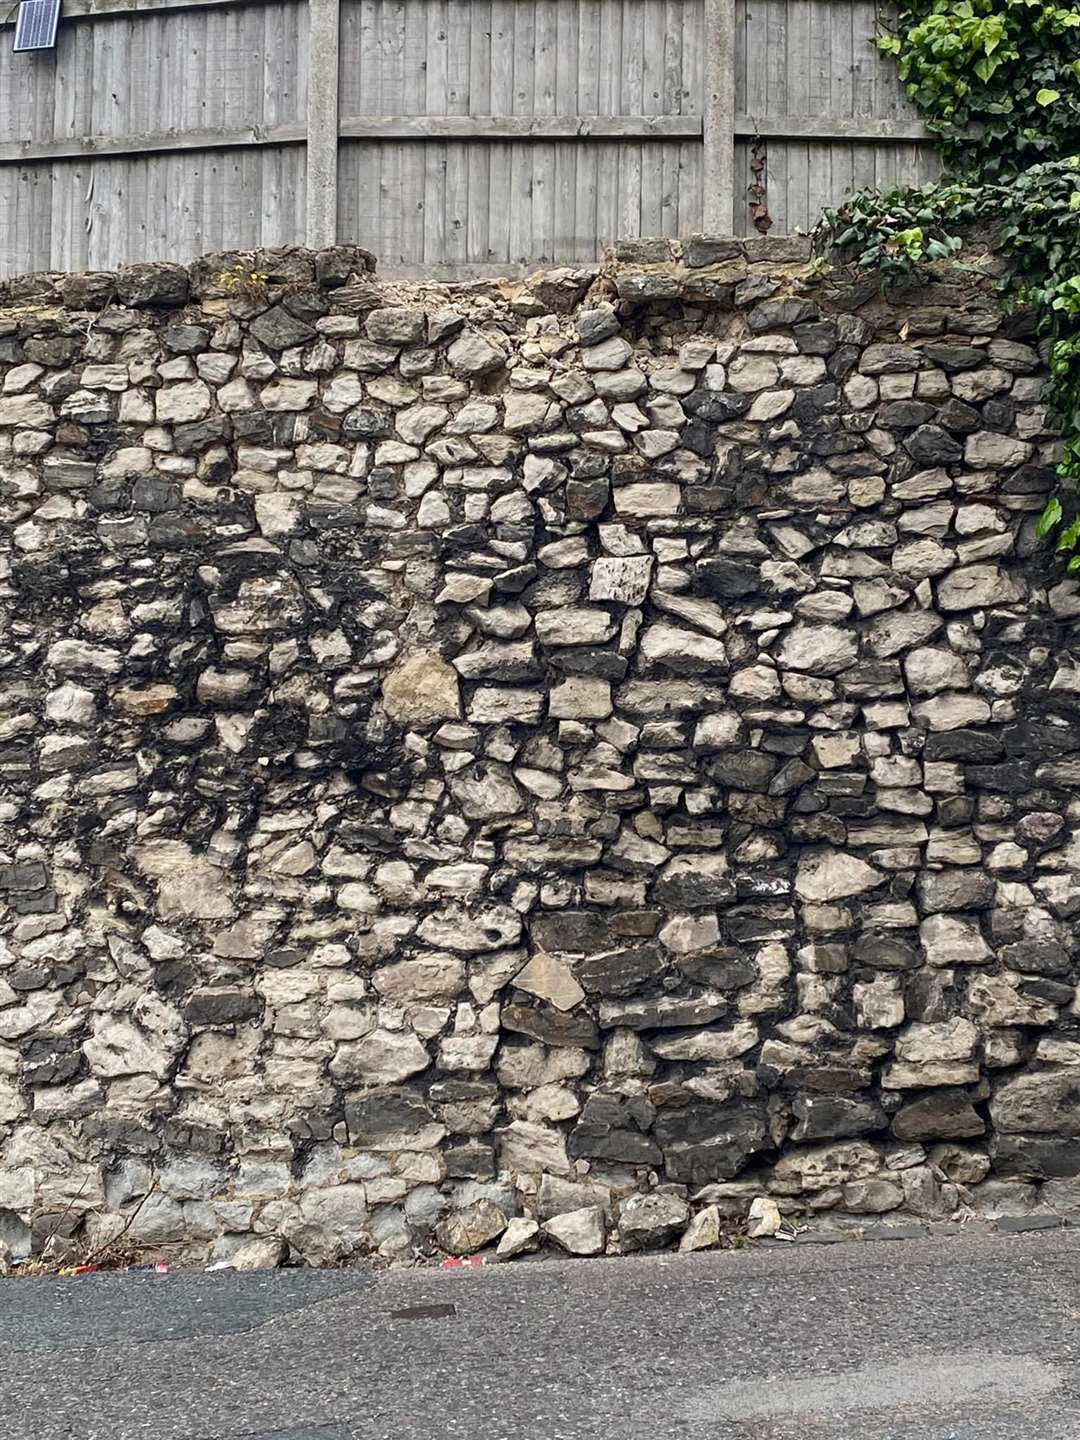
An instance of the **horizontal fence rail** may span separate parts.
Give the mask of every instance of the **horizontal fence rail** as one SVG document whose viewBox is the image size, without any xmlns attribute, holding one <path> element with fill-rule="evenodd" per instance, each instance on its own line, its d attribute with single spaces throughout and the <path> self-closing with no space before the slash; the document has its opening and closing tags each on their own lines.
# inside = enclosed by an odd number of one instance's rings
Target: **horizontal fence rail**
<svg viewBox="0 0 1080 1440">
<path fill-rule="evenodd" d="M 12 54 L 10 21 L 0 23 L 0 275 L 32 269 L 104 269 L 146 258 L 188 259 L 207 250 L 349 241 L 374 250 L 384 271 L 453 278 L 593 260 L 616 238 L 752 232 L 756 223 L 780 234 L 805 229 L 852 188 L 922 182 L 937 173 L 934 147 L 897 81 L 894 65 L 875 51 L 876 0 L 139 0 L 66 0 L 55 52 Z"/>
</svg>

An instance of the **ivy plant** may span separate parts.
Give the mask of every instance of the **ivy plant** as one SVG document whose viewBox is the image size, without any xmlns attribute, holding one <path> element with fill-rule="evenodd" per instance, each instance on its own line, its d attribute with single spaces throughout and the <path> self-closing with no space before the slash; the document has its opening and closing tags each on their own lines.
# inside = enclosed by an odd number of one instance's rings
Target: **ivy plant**
<svg viewBox="0 0 1080 1440">
<path fill-rule="evenodd" d="M 902 82 L 931 130 L 938 136 L 946 166 L 988 182 L 1015 175 L 1028 165 L 1080 148 L 1080 10 L 1031 0 L 910 0 L 901 4 L 894 29 L 879 39 L 879 49 L 896 58 Z"/>
<path fill-rule="evenodd" d="M 1040 334 L 1049 338 L 1049 414 L 1064 436 L 1060 492 L 1050 500 L 1037 525 L 1039 536 L 1052 535 L 1070 570 L 1080 570 L 1080 225 L 1080 9 L 1035 0 L 901 0 L 894 22 L 878 37 L 878 48 L 895 58 L 904 87 L 936 138 L 943 162 L 942 181 L 916 188 L 858 192 L 824 215 L 814 235 L 819 254 L 838 252 L 892 283 L 935 261 L 962 258 L 965 235 L 977 226 L 1011 263 L 1005 285 L 1013 302 L 1032 306 Z"/>
</svg>

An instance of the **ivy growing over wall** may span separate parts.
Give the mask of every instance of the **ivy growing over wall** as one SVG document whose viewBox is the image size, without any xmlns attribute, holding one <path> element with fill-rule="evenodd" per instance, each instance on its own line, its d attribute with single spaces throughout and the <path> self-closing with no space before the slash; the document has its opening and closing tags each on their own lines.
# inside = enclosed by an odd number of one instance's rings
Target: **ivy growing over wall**
<svg viewBox="0 0 1080 1440">
<path fill-rule="evenodd" d="M 1033 307 L 1040 333 L 1051 338 L 1049 409 L 1064 436 L 1061 492 L 1051 499 L 1039 522 L 1039 534 L 1057 533 L 1057 549 L 1067 556 L 1069 569 L 1080 569 L 1080 495 L 1080 278 L 1080 10 L 1028 0 L 907 0 L 878 39 L 879 49 L 895 58 L 907 92 L 936 137 L 943 160 L 943 181 L 915 189 L 858 192 L 836 209 L 825 212 L 815 237 L 819 252 L 838 251 L 891 282 L 933 261 L 960 257 L 972 226 L 990 234 L 992 246 L 1010 261 L 1007 285 L 1016 301 Z"/>
</svg>

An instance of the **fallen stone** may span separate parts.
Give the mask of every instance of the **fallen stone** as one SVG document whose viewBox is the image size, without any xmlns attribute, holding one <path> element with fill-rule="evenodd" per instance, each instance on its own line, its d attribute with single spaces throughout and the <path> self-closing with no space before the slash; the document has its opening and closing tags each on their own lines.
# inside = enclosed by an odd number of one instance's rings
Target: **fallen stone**
<svg viewBox="0 0 1080 1440">
<path fill-rule="evenodd" d="M 606 1241 L 606 1235 L 603 1209 L 598 1206 L 589 1206 L 554 1216 L 542 1224 L 542 1232 L 568 1254 L 580 1256 L 594 1256 L 603 1253 Z"/>
<path fill-rule="evenodd" d="M 708 1205 L 693 1216 L 679 1244 L 679 1250 L 683 1253 L 715 1248 L 722 1242 L 722 1226 L 720 1208 L 715 1205 Z"/>
<path fill-rule="evenodd" d="M 264 1271 L 278 1268 L 285 1263 L 288 1256 L 288 1245 L 284 1239 L 274 1236 L 252 1238 L 233 1252 L 228 1261 L 228 1268 L 238 1272 Z"/>
<path fill-rule="evenodd" d="M 450 1255 L 469 1255 L 486 1248 L 507 1231 L 508 1222 L 504 1213 L 492 1200 L 480 1199 L 462 1209 L 451 1211 L 435 1227 L 435 1239 L 440 1248 Z"/>
<path fill-rule="evenodd" d="M 537 1248 L 541 1232 L 540 1226 L 535 1220 L 525 1217 L 514 1217 L 509 1220 L 496 1248 L 495 1255 L 496 1260 L 504 1261 Z"/>
<path fill-rule="evenodd" d="M 779 1208 L 774 1200 L 765 1196 L 757 1196 L 751 1203 L 747 1217 L 748 1223 L 747 1234 L 750 1239 L 769 1237 L 776 1234 L 780 1227 L 782 1218 Z"/>
<path fill-rule="evenodd" d="M 618 1220 L 619 1234 L 623 1251 L 638 1251 L 663 1248 L 675 1240 L 686 1227 L 690 1214 L 689 1206 L 682 1197 L 666 1191 L 659 1190 L 646 1194 L 633 1195 L 620 1206 Z"/>
</svg>

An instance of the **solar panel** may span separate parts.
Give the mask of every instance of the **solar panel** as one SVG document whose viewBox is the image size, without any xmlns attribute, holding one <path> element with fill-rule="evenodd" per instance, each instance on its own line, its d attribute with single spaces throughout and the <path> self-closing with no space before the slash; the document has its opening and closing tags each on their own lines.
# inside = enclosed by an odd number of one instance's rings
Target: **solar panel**
<svg viewBox="0 0 1080 1440">
<path fill-rule="evenodd" d="M 50 49 L 55 47 L 62 0 L 21 0 L 18 11 L 13 48 L 14 52 Z"/>
</svg>

